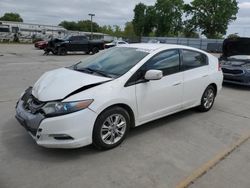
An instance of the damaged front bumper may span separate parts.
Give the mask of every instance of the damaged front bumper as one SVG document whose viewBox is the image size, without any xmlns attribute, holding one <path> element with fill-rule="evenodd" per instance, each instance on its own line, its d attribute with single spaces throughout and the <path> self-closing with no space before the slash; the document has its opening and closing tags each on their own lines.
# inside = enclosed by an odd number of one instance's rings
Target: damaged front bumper
<svg viewBox="0 0 250 188">
<path fill-rule="evenodd" d="M 24 102 L 25 101 L 19 100 L 16 109 L 16 116 L 15 116 L 19 123 L 34 137 L 36 137 L 39 127 L 40 124 L 43 119 L 46 119 L 44 118 L 46 117 L 39 113 L 35 114 L 33 114 L 29 112 L 23 108 Z"/>
<path fill-rule="evenodd" d="M 16 108 L 16 116 L 15 116 L 19 123 L 30 133 L 31 133 L 32 137 L 36 137 L 37 131 L 38 133 L 39 126 L 42 120 L 46 117 L 42 114 L 34 110 L 36 109 L 30 106 L 34 103 L 32 100 L 32 96 L 31 91 L 32 93 L 32 87 L 28 88 L 17 103 Z M 37 107 L 37 108 L 43 104 L 38 104 L 40 105 L 36 105 Z"/>
<path fill-rule="evenodd" d="M 65 115 L 54 117 L 47 117 L 39 110 L 45 103 L 39 101 L 33 97 L 31 92 L 33 88 L 29 88 L 20 99 L 17 103 L 16 108 L 16 114 L 15 116 L 18 121 L 29 133 L 36 142 L 39 145 L 50 148 L 76 148 L 88 145 L 92 143 L 92 133 L 95 120 L 97 116 L 92 110 L 88 109 L 83 110 L 73 113 Z"/>
</svg>

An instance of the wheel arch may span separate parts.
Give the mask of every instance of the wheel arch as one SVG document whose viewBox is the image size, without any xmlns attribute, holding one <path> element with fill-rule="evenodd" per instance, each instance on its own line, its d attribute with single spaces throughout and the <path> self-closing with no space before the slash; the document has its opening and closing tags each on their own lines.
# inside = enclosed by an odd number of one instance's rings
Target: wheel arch
<svg viewBox="0 0 250 188">
<path fill-rule="evenodd" d="M 131 107 L 128 105 L 124 103 L 115 103 L 117 104 L 113 104 L 103 109 L 98 115 L 98 116 L 102 113 L 108 109 L 116 107 L 120 107 L 124 109 L 128 112 L 131 122 L 131 128 L 135 127 L 135 116 L 133 111 Z"/>
<path fill-rule="evenodd" d="M 208 85 L 208 87 L 211 86 L 215 89 L 215 96 L 217 96 L 217 92 L 218 88 L 216 84 L 214 83 L 212 83 Z"/>
</svg>

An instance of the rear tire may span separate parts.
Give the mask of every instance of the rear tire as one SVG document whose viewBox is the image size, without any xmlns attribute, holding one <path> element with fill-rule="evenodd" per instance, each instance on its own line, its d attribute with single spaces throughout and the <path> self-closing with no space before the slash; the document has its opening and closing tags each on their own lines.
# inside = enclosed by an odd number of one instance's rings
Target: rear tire
<svg viewBox="0 0 250 188">
<path fill-rule="evenodd" d="M 92 50 L 92 54 L 95 54 L 99 52 L 99 48 L 98 47 L 94 47 Z"/>
<path fill-rule="evenodd" d="M 54 55 L 58 55 L 58 52 L 56 50 L 52 50 L 52 54 Z"/>
<path fill-rule="evenodd" d="M 67 53 L 67 49 L 63 47 L 60 47 L 58 50 L 58 54 L 61 55 L 66 55 Z"/>
<path fill-rule="evenodd" d="M 94 126 L 93 135 L 93 145 L 97 148 L 103 150 L 111 149 L 121 144 L 125 138 L 129 130 L 130 126 L 130 117 L 128 113 L 125 109 L 122 108 L 117 106 L 118 107 L 113 107 L 108 109 L 103 112 L 98 116 Z"/>
<path fill-rule="evenodd" d="M 201 99 L 201 103 L 198 107 L 197 109 L 201 112 L 205 112 L 209 111 L 212 107 L 214 103 L 216 95 L 215 88 L 211 85 L 207 87 L 203 94 Z"/>
</svg>

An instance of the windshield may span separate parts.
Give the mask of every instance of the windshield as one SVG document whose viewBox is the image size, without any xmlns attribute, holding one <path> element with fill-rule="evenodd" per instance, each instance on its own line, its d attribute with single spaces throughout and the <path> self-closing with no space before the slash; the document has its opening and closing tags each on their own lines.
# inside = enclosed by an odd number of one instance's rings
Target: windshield
<svg viewBox="0 0 250 188">
<path fill-rule="evenodd" d="M 72 36 L 70 35 L 66 35 L 66 36 L 61 39 L 64 40 L 70 40 L 68 39 Z"/>
<path fill-rule="evenodd" d="M 89 73 L 102 73 L 103 76 L 107 74 L 107 77 L 111 77 L 115 78 L 120 76 L 124 74 L 128 71 L 147 55 L 148 55 L 148 53 L 144 51 L 135 48 L 119 47 L 115 47 L 107 50 L 105 50 L 82 61 L 74 66 L 74 69 L 78 71 L 83 71 L 87 72 L 88 69 Z"/>
</svg>

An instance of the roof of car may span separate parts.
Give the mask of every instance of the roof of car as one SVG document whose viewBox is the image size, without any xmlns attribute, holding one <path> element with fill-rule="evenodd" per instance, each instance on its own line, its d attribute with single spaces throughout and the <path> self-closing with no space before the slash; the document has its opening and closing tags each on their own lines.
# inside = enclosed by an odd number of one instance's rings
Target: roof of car
<svg viewBox="0 0 250 188">
<path fill-rule="evenodd" d="M 149 52 L 152 52 L 159 49 L 166 49 L 181 48 L 197 50 L 199 51 L 199 49 L 197 49 L 190 47 L 182 45 L 167 44 L 163 44 L 149 43 L 136 43 L 132 44 L 128 44 L 120 46 L 122 47 L 128 47 L 142 49 Z"/>
</svg>

